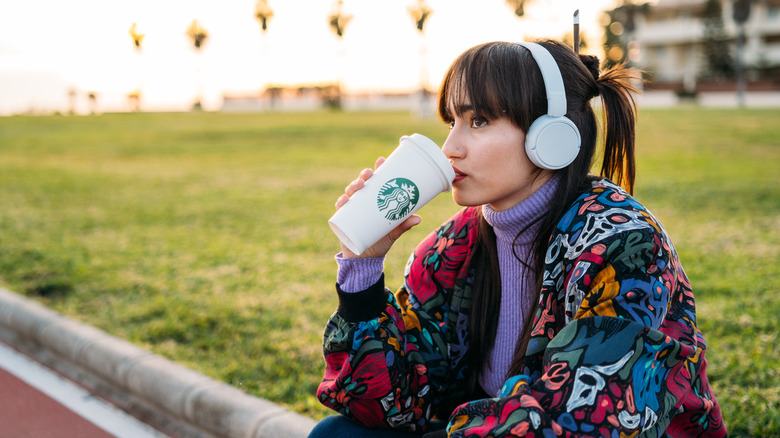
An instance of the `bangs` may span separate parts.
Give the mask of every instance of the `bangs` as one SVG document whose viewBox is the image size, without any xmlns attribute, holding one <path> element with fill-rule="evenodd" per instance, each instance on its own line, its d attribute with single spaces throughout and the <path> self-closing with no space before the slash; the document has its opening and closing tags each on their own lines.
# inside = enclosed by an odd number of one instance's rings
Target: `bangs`
<svg viewBox="0 0 780 438">
<path fill-rule="evenodd" d="M 460 69 L 452 71 L 452 75 L 445 80 L 439 99 L 439 113 L 443 120 L 448 121 L 452 120 L 455 115 L 462 116 L 465 111 L 470 110 L 489 120 L 494 120 L 502 116 L 502 112 L 508 107 L 507 103 L 500 100 L 498 94 L 495 90 L 499 88 L 481 65 L 472 63 L 460 64 Z M 455 110 L 455 114 L 450 113 Z"/>
<path fill-rule="evenodd" d="M 528 60 L 532 60 L 518 44 L 497 42 L 483 44 L 469 49 L 456 59 L 450 67 L 442 83 L 438 98 L 438 114 L 444 122 L 450 122 L 457 116 L 462 116 L 465 111 L 472 110 L 481 117 L 490 120 L 496 120 L 504 116 L 526 132 L 531 123 L 533 92 L 524 92 L 524 85 L 534 81 L 538 73 L 526 67 Z"/>
</svg>

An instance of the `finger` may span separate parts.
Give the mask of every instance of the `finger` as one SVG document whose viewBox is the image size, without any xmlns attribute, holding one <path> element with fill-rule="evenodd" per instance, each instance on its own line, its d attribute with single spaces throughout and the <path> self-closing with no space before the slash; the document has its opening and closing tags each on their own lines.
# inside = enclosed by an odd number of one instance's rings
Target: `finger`
<svg viewBox="0 0 780 438">
<path fill-rule="evenodd" d="M 381 166 L 386 160 L 386 158 L 381 156 L 376 160 L 375 165 L 375 170 Z"/>
<path fill-rule="evenodd" d="M 363 180 L 364 181 L 368 180 L 373 174 L 373 170 L 369 168 L 365 168 L 359 175 L 359 178 Z"/>
<path fill-rule="evenodd" d="M 350 197 L 357 191 L 364 187 L 365 183 L 366 182 L 362 179 L 358 178 L 348 185 L 345 189 L 345 194 Z"/>
<path fill-rule="evenodd" d="M 346 194 L 342 194 L 337 200 L 335 204 L 335 206 L 337 210 L 341 208 L 349 199 L 349 196 Z"/>
</svg>

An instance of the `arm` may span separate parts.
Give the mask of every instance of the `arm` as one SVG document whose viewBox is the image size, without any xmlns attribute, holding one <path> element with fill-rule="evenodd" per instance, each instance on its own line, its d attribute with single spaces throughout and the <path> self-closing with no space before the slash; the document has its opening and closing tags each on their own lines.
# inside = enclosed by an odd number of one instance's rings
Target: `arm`
<svg viewBox="0 0 780 438">
<path fill-rule="evenodd" d="M 410 260 L 405 285 L 394 295 L 385 289 L 382 279 L 367 290 L 350 294 L 339 290 L 340 308 L 331 318 L 326 328 L 324 342 L 326 369 L 325 376 L 317 392 L 319 400 L 325 405 L 369 427 L 417 430 L 425 426 L 444 396 L 449 383 L 449 354 L 446 342 L 447 319 L 451 310 L 447 305 L 458 271 L 464 270 L 469 246 L 468 221 L 460 214 L 431 234 L 420 244 Z"/>
</svg>

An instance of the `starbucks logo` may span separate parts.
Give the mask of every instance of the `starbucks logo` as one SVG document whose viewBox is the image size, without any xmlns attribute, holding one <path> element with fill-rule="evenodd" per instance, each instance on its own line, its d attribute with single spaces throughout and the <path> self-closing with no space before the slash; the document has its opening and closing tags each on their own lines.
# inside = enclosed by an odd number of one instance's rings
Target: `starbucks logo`
<svg viewBox="0 0 780 438">
<path fill-rule="evenodd" d="M 419 191 L 416 185 L 410 180 L 403 178 L 395 178 L 385 183 L 380 189 L 377 198 L 377 205 L 380 212 L 385 212 L 385 218 L 394 221 L 402 218 L 411 212 L 411 211 L 417 204 L 419 197 Z"/>
</svg>

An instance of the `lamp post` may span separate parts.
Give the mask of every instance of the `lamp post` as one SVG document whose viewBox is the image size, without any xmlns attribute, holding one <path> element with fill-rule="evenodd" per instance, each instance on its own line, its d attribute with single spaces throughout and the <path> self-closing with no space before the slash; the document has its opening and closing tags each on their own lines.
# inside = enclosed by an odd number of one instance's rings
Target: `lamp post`
<svg viewBox="0 0 780 438">
<path fill-rule="evenodd" d="M 749 18 L 750 12 L 751 0 L 736 0 L 733 5 L 733 18 L 737 24 L 738 28 L 738 33 L 736 41 L 736 58 L 737 88 L 737 101 L 740 108 L 745 106 L 746 83 L 744 59 L 744 52 L 746 41 L 745 28 L 745 24 Z"/>
</svg>

